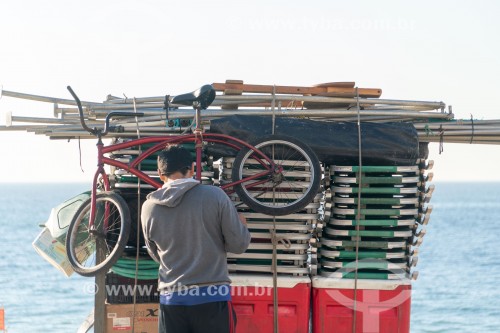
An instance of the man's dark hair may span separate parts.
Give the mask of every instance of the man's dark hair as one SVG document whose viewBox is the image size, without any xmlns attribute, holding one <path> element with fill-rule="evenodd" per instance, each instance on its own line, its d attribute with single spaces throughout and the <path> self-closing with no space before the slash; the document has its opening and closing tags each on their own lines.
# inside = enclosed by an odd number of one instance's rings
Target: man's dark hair
<svg viewBox="0 0 500 333">
<path fill-rule="evenodd" d="M 175 145 L 168 145 L 164 150 L 160 151 L 157 160 L 158 169 L 161 174 L 167 176 L 167 177 L 176 172 L 181 172 L 184 176 L 192 166 L 193 159 L 190 152 L 185 148 L 181 146 Z"/>
</svg>

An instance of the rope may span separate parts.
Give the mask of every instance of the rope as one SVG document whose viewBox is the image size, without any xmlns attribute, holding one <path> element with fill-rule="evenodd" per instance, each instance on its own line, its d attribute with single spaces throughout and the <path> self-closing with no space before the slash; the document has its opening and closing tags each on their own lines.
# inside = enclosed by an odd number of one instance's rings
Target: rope
<svg viewBox="0 0 500 333">
<path fill-rule="evenodd" d="M 430 128 L 428 124 L 427 123 L 424 127 L 424 131 L 427 137 L 428 136 L 433 135 L 433 131 Z"/>
<path fill-rule="evenodd" d="M 276 232 L 275 217 L 273 217 L 273 228 L 274 229 L 270 230 L 271 235 L 271 239 L 273 247 L 272 258 L 272 262 L 273 284 L 273 321 L 274 333 L 279 333 L 278 306 L 277 281 L 277 244 L 279 241 L 277 237 Z"/>
<path fill-rule="evenodd" d="M 475 131 L 474 125 L 474 121 L 472 113 L 471 115 L 471 121 L 472 129 L 472 133 L 470 141 L 470 145 L 471 144 L 473 143 L 474 135 L 474 129 Z"/>
<path fill-rule="evenodd" d="M 126 268 L 135 267 L 135 262 L 136 262 L 135 258 L 127 257 L 122 257 L 117 260 L 117 261 L 113 266 L 113 267 L 117 267 Z M 141 268 L 141 270 L 152 269 L 158 269 L 160 265 L 158 263 L 151 259 L 139 259 L 139 265 Z M 155 275 L 158 275 L 158 271 L 157 274 Z"/>
<path fill-rule="evenodd" d="M 272 113 L 272 129 L 271 134 L 274 135 L 275 133 L 275 118 L 276 120 L 275 113 L 275 109 L 276 99 L 275 101 L 276 93 L 276 87 L 277 86 L 273 85 L 273 90 L 272 94 L 273 98 L 271 103 Z"/>
<path fill-rule="evenodd" d="M 133 299 L 133 313 L 132 328 L 132 332 L 134 331 L 135 321 L 137 291 L 137 287 L 139 274 L 139 262 L 140 236 L 140 232 L 141 224 L 140 226 L 141 198 L 141 188 L 140 179 L 141 178 L 137 177 L 137 212 L 136 235 L 136 247 L 135 270 L 134 278 Z M 136 131 L 138 139 L 141 138 L 139 125 L 137 116 L 135 116 L 136 127 Z M 137 113 L 136 99 L 134 96 L 133 101 L 134 113 Z M 138 147 L 138 156 L 143 152 L 140 145 Z M 140 172 L 141 167 L 139 163 L 138 168 Z"/>
<path fill-rule="evenodd" d="M 355 260 L 354 289 L 354 293 L 353 306 L 352 332 L 355 333 L 356 332 L 357 310 L 357 300 L 358 278 L 358 271 L 359 249 L 359 236 L 361 213 L 361 199 L 362 177 L 362 155 L 361 130 L 360 115 L 359 92 L 357 87 L 355 88 L 356 94 L 357 117 L 358 139 L 358 166 L 359 168 L 358 173 L 359 177 L 358 182 L 358 200 L 357 204 L 356 225 L 356 237 Z"/>
<path fill-rule="evenodd" d="M 166 115 L 166 123 L 168 126 L 169 117 L 170 99 L 170 95 L 165 95 L 164 104 L 164 108 Z"/>
<path fill-rule="evenodd" d="M 121 258 L 112 266 L 111 271 L 119 275 L 129 278 L 134 278 L 137 276 L 138 280 L 158 279 L 158 272 L 159 264 L 150 259 L 142 259 L 136 260 L 136 258 L 133 259 Z M 138 262 L 139 269 L 139 273 L 136 275 L 136 262 Z"/>
<path fill-rule="evenodd" d="M 82 165 L 82 158 L 81 145 L 81 141 L 79 136 L 78 138 L 78 142 L 79 158 L 79 163 L 82 173 L 84 173 L 84 171 Z"/>
<path fill-rule="evenodd" d="M 276 219 L 273 215 L 273 228 L 274 229 L 270 230 L 271 235 L 271 239 L 273 247 L 272 254 L 272 261 L 273 283 L 273 332 L 278 333 L 279 331 L 278 295 L 277 276 L 278 271 L 277 266 L 277 246 L 281 239 L 279 239 L 276 233 Z M 272 127 L 271 132 L 273 136 L 275 133 L 275 107 L 276 101 L 275 99 L 276 87 L 274 84 L 272 94 L 273 98 L 271 103 L 272 113 Z M 275 201 L 275 189 L 273 186 L 273 201 Z M 274 162 L 274 147 L 273 145 L 272 156 Z"/>
<path fill-rule="evenodd" d="M 444 130 L 442 126 L 443 125 L 440 125 L 439 132 L 440 139 L 439 140 L 439 154 L 441 154 L 444 150 Z"/>
<path fill-rule="evenodd" d="M 277 235 L 276 230 L 276 220 L 273 216 L 273 229 L 269 229 L 271 236 L 271 241 L 273 246 L 272 259 L 273 284 L 273 321 L 274 333 L 278 333 L 279 331 L 278 303 L 277 274 L 278 273 L 277 266 L 277 246 L 280 242 L 287 249 L 291 247 L 291 243 L 289 239 Z"/>
<path fill-rule="evenodd" d="M 138 117 L 136 116 L 135 115 L 136 130 L 137 136 L 139 140 L 141 138 L 139 125 L 138 121 Z M 133 101 L 134 114 L 135 113 L 137 113 L 136 103 L 136 99 L 134 96 Z M 139 151 L 140 153 L 140 149 L 139 147 Z"/>
<path fill-rule="evenodd" d="M 270 230 L 271 235 L 271 239 L 273 247 L 272 260 L 273 284 L 273 333 L 279 333 L 278 303 L 277 284 L 277 250 L 276 246 L 279 241 L 276 232 L 276 219 L 273 215 L 273 228 L 274 229 Z M 276 93 L 276 87 L 274 84 L 272 94 L 273 98 L 271 103 L 272 115 L 272 123 L 271 134 L 274 135 L 275 133 L 275 109 L 276 99 L 275 101 Z M 272 160 L 274 161 L 275 152 L 274 151 L 274 146 L 273 144 L 272 153 Z M 275 200 L 275 189 L 273 186 L 273 203 Z"/>
<path fill-rule="evenodd" d="M 134 288 L 135 290 L 135 285 L 138 285 L 136 281 L 140 280 L 150 280 L 157 279 L 158 277 L 158 268 L 157 268 L 153 270 L 147 270 L 141 269 L 141 270 L 137 275 L 135 272 L 135 267 L 133 268 L 128 268 L 116 267 L 116 266 L 111 269 L 112 272 L 122 276 L 136 280 L 134 283 L 135 283 Z"/>
<path fill-rule="evenodd" d="M 191 122 L 181 133 L 181 135 L 186 134 L 190 131 L 193 132 L 195 132 L 191 130 L 196 123 L 196 117 L 194 117 L 191 121 Z M 182 125 L 179 121 L 179 131 L 183 130 L 182 129 Z"/>
</svg>

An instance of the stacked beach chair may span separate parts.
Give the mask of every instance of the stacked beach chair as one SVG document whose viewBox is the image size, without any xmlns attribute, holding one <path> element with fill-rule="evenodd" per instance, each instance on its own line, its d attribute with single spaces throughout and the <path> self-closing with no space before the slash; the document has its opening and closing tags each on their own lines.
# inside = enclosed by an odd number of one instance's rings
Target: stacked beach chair
<svg viewBox="0 0 500 333">
<path fill-rule="evenodd" d="M 320 216 L 319 210 L 321 197 L 321 192 L 302 210 L 291 214 L 279 216 L 273 216 L 255 212 L 244 204 L 234 192 L 230 196 L 238 210 L 246 217 L 252 240 L 249 249 L 243 254 L 227 254 L 230 272 L 272 273 L 273 243 L 276 250 L 277 273 L 295 276 L 309 276 L 308 258 L 309 242 L 315 225 Z M 223 182 L 230 182 L 234 158 L 224 157 L 222 161 L 221 180 Z M 264 193 L 272 200 L 272 192 Z M 300 178 L 294 181 L 301 182 Z M 281 191 L 281 196 L 285 196 Z"/>
<path fill-rule="evenodd" d="M 417 254 L 425 233 L 425 226 L 428 222 L 433 207 L 428 204 L 435 186 L 427 184 L 432 178 L 432 173 L 427 172 L 433 165 L 432 161 L 419 160 L 415 166 L 330 166 L 324 178 L 330 181 L 325 196 L 325 215 L 323 223 L 318 231 L 319 238 L 317 256 L 318 275 L 313 278 L 313 326 L 315 332 L 352 332 L 354 315 L 360 333 L 369 320 L 377 320 L 377 324 L 382 331 L 391 331 L 390 327 L 397 327 L 399 332 L 409 332 L 411 293 L 411 281 L 417 278 L 418 272 L 413 270 L 418 261 Z M 369 318 L 371 311 L 350 312 L 346 318 L 343 313 L 327 312 L 333 306 L 346 310 L 378 307 L 378 313 Z M 384 317 L 385 322 L 378 321 Z M 384 311 L 384 316 L 379 315 Z"/>
<path fill-rule="evenodd" d="M 228 266 L 233 288 L 233 304 L 238 314 L 238 332 L 254 332 L 257 326 L 261 332 L 273 332 L 273 326 L 273 292 L 273 286 L 277 286 L 278 311 L 280 331 L 309 333 L 310 294 L 311 290 L 310 269 L 310 241 L 316 224 L 320 216 L 322 193 L 318 193 L 308 205 L 302 210 L 288 215 L 278 216 L 273 216 L 255 212 L 243 203 L 235 193 L 230 196 L 239 212 L 245 215 L 252 239 L 248 249 L 244 254 L 236 254 L 228 253 Z M 234 159 L 230 157 L 222 157 L 220 177 L 222 183 L 230 181 Z M 273 267 L 276 267 L 276 281 L 273 282 Z M 298 182 L 309 180 L 298 177 L 294 180 Z M 273 266 L 273 251 L 276 262 Z"/>
</svg>

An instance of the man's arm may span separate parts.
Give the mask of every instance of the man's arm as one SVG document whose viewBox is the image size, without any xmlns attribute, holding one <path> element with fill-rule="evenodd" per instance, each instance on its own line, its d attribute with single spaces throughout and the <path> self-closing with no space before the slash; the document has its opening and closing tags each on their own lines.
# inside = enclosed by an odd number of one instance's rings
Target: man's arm
<svg viewBox="0 0 500 333">
<path fill-rule="evenodd" d="M 245 216 L 241 213 L 237 214 L 239 215 L 240 222 L 244 225 L 247 226 L 247 221 Z"/>
<path fill-rule="evenodd" d="M 149 233 L 148 219 L 142 213 L 141 215 L 141 224 L 144 238 L 146 247 L 149 254 L 153 260 L 160 264 L 160 258 L 158 254 L 157 247 L 156 243 L 149 238 L 150 232 Z M 144 210 L 141 211 L 144 212 Z"/>
<path fill-rule="evenodd" d="M 152 241 L 146 238 L 145 239 L 146 246 L 149 254 L 154 261 L 160 264 L 161 264 L 160 259 L 160 258 L 158 255 L 157 248 L 156 244 Z"/>
<path fill-rule="evenodd" d="M 225 249 L 227 252 L 236 253 L 236 254 L 245 252 L 250 242 L 250 234 L 246 225 L 246 219 L 243 215 L 238 213 L 231 200 L 224 194 L 224 199 L 220 206 L 222 210 L 221 213 L 221 223 L 225 244 Z"/>
</svg>

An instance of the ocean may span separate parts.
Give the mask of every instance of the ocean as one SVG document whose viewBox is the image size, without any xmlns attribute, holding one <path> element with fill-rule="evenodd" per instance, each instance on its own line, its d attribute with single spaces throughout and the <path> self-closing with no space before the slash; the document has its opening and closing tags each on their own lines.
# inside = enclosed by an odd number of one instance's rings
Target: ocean
<svg viewBox="0 0 500 333">
<path fill-rule="evenodd" d="M 420 272 L 418 280 L 413 283 L 411 331 L 417 333 L 500 332 L 500 183 L 462 183 L 435 183 L 436 187 L 431 203 L 434 207 L 423 243 L 420 248 L 419 261 L 416 269 Z M 93 308 L 92 279 L 73 274 L 69 279 L 45 261 L 34 250 L 31 244 L 42 229 L 39 225 L 46 221 L 52 207 L 88 189 L 88 184 L 0 184 L 0 307 L 5 308 L 5 322 L 9 333 L 44 332 L 75 332 Z"/>
</svg>

